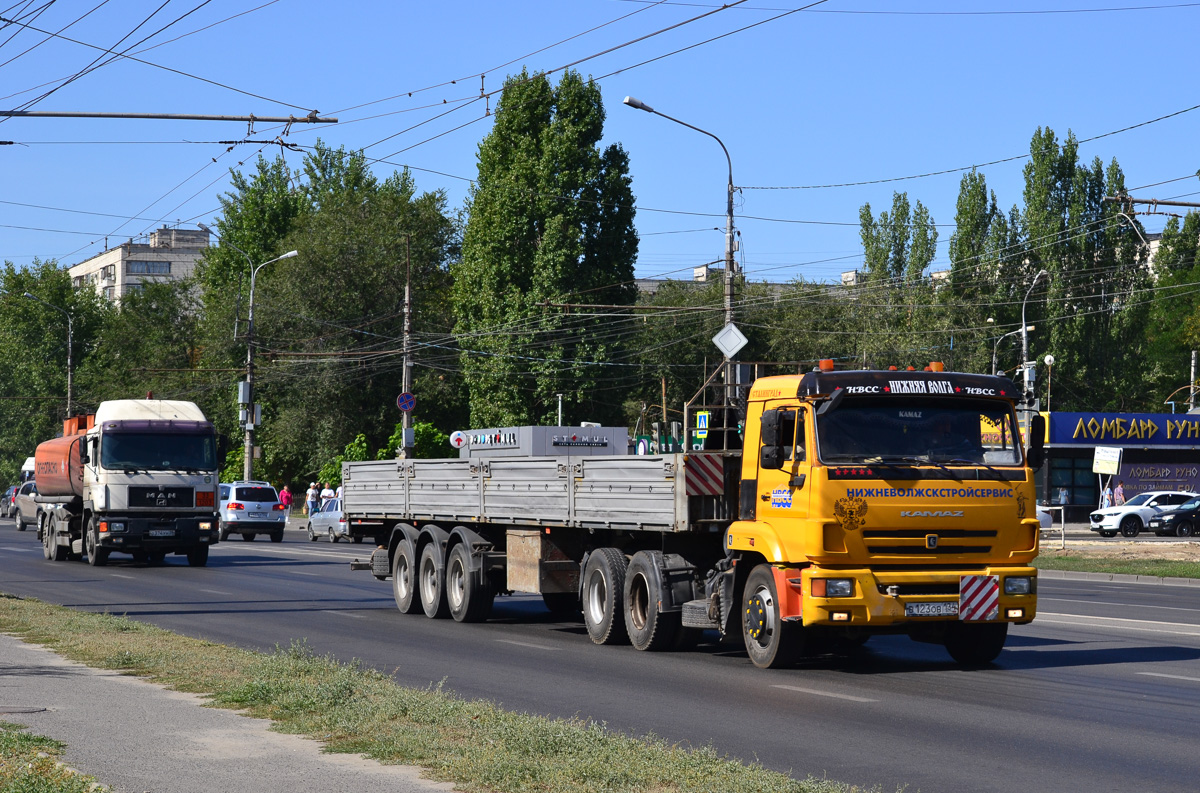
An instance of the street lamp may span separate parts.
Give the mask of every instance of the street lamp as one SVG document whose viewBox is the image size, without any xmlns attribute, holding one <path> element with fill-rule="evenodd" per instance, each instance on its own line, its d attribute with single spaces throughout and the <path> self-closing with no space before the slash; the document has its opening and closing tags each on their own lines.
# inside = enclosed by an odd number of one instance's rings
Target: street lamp
<svg viewBox="0 0 1200 793">
<path fill-rule="evenodd" d="M 734 185 L 732 177 L 732 165 L 729 153 L 724 143 L 715 134 L 657 111 L 643 102 L 631 96 L 625 96 L 623 103 L 633 108 L 657 115 L 710 137 L 717 141 L 727 157 L 728 171 L 726 221 L 724 296 L 725 320 L 726 327 L 733 323 L 733 280 L 735 273 L 734 251 L 735 247 L 733 216 L 733 207 Z M 727 356 L 726 395 L 728 399 L 728 386 L 731 380 L 728 364 L 733 360 L 733 356 Z"/>
<path fill-rule="evenodd" d="M 72 355 L 73 341 L 73 321 L 72 314 L 68 311 L 39 298 L 31 293 L 25 292 L 24 297 L 38 302 L 63 314 L 67 319 L 67 396 L 66 413 L 67 417 L 71 417 L 73 408 L 73 359 Z"/>
<path fill-rule="evenodd" d="M 1022 363 L 1024 378 L 1024 400 L 1027 406 L 1031 401 L 1031 366 L 1032 362 L 1028 361 L 1028 341 L 1027 332 L 1022 332 Z M 1036 274 L 1022 303 L 1022 329 L 1026 329 L 1026 304 L 1033 290 L 1043 278 L 1049 279 L 1049 273 L 1043 269 Z"/>
<path fill-rule="evenodd" d="M 1049 413 L 1051 404 L 1051 385 L 1052 369 L 1055 359 L 1053 355 L 1047 354 L 1044 358 L 1044 362 L 1047 366 L 1048 370 L 1047 381 L 1047 402 L 1046 409 Z"/>
<path fill-rule="evenodd" d="M 267 265 L 285 259 L 292 258 L 298 255 L 298 251 L 294 250 L 262 263 L 252 270 L 250 283 L 248 317 L 246 372 L 246 384 L 247 419 L 245 427 L 244 480 L 248 481 L 252 480 L 254 422 L 253 361 L 254 339 L 254 306 L 255 284 L 258 271 Z"/>
<path fill-rule="evenodd" d="M 1004 334 L 998 337 L 994 344 L 992 364 L 992 371 L 993 375 L 999 375 L 998 364 L 998 347 L 1000 342 L 1005 338 L 1025 332 L 1035 330 L 1035 326 L 1029 325 Z"/>
</svg>

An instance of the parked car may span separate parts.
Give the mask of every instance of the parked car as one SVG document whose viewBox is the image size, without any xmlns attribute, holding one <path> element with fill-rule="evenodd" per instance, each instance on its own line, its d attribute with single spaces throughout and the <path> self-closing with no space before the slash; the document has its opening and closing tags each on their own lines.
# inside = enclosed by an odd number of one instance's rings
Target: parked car
<svg viewBox="0 0 1200 793">
<path fill-rule="evenodd" d="M 10 518 L 15 515 L 15 508 L 14 497 L 20 486 L 15 485 L 9 487 L 0 498 L 0 516 Z"/>
<path fill-rule="evenodd" d="M 36 483 L 31 480 L 22 484 L 15 494 L 13 500 L 15 504 L 14 515 L 18 531 L 24 531 L 28 526 L 37 526 L 39 517 L 39 506 L 34 500 L 37 494 Z"/>
<path fill-rule="evenodd" d="M 1044 508 L 1039 505 L 1036 510 L 1041 530 L 1042 529 L 1050 529 L 1054 527 L 1054 520 L 1050 511 Z"/>
<path fill-rule="evenodd" d="M 1172 535 L 1182 537 L 1188 537 L 1195 536 L 1200 529 L 1200 496 L 1189 500 L 1178 506 L 1160 513 L 1148 521 L 1148 528 L 1152 530 L 1159 536 L 1165 536 Z"/>
<path fill-rule="evenodd" d="M 259 534 L 268 534 L 272 542 L 282 542 L 286 523 L 286 508 L 279 502 L 277 492 L 269 483 L 260 481 L 236 481 L 219 485 L 219 541 L 225 541 L 230 534 L 241 534 L 243 540 L 252 541 Z"/>
<path fill-rule="evenodd" d="M 342 511 L 342 500 L 338 498 L 331 499 L 316 512 L 310 515 L 307 530 L 310 541 L 315 541 L 322 537 L 327 538 L 330 543 L 337 542 L 344 537 L 349 539 L 349 531 L 347 522 Z M 361 537 L 355 537 L 354 542 L 362 542 Z"/>
<path fill-rule="evenodd" d="M 1143 530 L 1147 528 L 1150 521 L 1164 511 L 1179 506 L 1192 499 L 1197 498 L 1199 494 L 1183 491 L 1149 491 L 1130 498 L 1124 505 L 1095 511 L 1090 514 L 1090 529 L 1106 537 L 1115 537 L 1118 531 L 1125 537 L 1135 537 Z"/>
</svg>

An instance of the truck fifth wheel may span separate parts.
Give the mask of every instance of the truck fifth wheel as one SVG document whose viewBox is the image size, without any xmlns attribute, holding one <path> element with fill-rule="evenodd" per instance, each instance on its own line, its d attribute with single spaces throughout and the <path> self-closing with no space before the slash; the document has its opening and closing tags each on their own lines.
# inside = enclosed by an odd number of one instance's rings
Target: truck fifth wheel
<svg viewBox="0 0 1200 793">
<path fill-rule="evenodd" d="M 941 643 L 960 665 L 988 664 L 1002 651 L 1009 625 L 1030 623 L 1036 612 L 1038 529 L 1033 472 L 1041 463 L 1045 422 L 1033 416 L 1025 449 L 1014 408 L 1020 391 L 1005 377 L 943 372 L 937 363 L 928 371 L 820 371 L 758 379 L 749 390 L 742 449 L 626 456 L 624 436 L 582 447 L 578 442 L 527 450 L 519 438 L 541 433 L 601 432 L 591 428 L 510 428 L 472 431 L 459 459 L 344 462 L 344 509 L 352 533 L 378 543 L 370 561 L 354 565 L 392 583 L 399 611 L 466 621 L 486 619 L 496 596 L 516 592 L 540 593 L 553 611 L 581 611 L 590 637 L 597 644 L 631 643 L 643 651 L 689 647 L 705 629 L 743 640 L 752 663 L 765 668 L 785 666 L 802 656 L 858 646 L 876 634 L 905 634 L 918 641 Z M 619 453 L 594 454 L 598 445 Z"/>
</svg>

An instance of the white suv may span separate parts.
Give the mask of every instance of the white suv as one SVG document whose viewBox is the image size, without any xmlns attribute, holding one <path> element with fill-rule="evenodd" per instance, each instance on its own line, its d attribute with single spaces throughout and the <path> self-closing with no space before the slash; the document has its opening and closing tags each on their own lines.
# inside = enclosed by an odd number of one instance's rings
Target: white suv
<svg viewBox="0 0 1200 793">
<path fill-rule="evenodd" d="M 1124 505 L 1111 507 L 1094 511 L 1089 515 L 1090 529 L 1104 537 L 1115 537 L 1118 531 L 1124 536 L 1130 538 L 1135 537 L 1148 526 L 1150 520 L 1163 511 L 1173 509 L 1198 495 L 1189 491 L 1149 491 L 1131 497 Z"/>
<path fill-rule="evenodd" d="M 254 540 L 257 534 L 268 534 L 273 542 L 282 542 L 286 523 L 286 508 L 279 502 L 276 490 L 268 482 L 256 481 L 237 481 L 219 484 L 220 497 L 219 514 L 219 539 L 224 542 L 230 534 L 241 534 L 244 541 Z"/>
</svg>

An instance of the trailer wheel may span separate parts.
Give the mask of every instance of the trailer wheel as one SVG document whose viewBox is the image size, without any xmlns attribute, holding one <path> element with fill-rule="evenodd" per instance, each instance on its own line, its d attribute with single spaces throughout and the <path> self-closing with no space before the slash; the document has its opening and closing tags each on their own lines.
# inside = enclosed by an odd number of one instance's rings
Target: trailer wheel
<svg viewBox="0 0 1200 793">
<path fill-rule="evenodd" d="M 792 665 L 799 656 L 801 648 L 801 634 L 795 625 L 783 621 L 780 613 L 774 575 L 769 564 L 760 564 L 751 571 L 744 586 L 742 601 L 742 619 L 743 635 L 750 660 L 759 668 L 779 668 Z"/>
<path fill-rule="evenodd" d="M 490 583 L 485 576 L 482 583 L 476 580 L 470 570 L 470 553 L 466 544 L 461 543 L 454 546 L 451 552 L 446 566 L 445 579 L 446 598 L 451 616 L 458 622 L 478 622 L 486 620 L 491 611 L 495 595 Z"/>
<path fill-rule="evenodd" d="M 969 624 L 957 622 L 948 626 L 945 638 L 945 646 L 951 657 L 961 665 L 969 667 L 983 666 L 991 663 L 1001 652 L 1006 640 L 1008 623 L 996 622 L 981 624 Z"/>
<path fill-rule="evenodd" d="M 627 563 L 623 554 L 616 548 L 598 548 L 590 554 L 584 568 L 583 601 L 584 620 L 590 637 L 594 643 L 603 645 L 622 644 L 629 642 L 628 634 L 624 629 L 622 615 L 624 611 L 624 593 Z"/>
<path fill-rule="evenodd" d="M 91 526 L 85 533 L 85 547 L 89 565 L 94 566 L 103 566 L 107 564 L 110 550 L 98 547 L 98 543 L 95 526 Z"/>
<path fill-rule="evenodd" d="M 445 591 L 445 570 L 438 570 L 435 549 L 432 542 L 425 545 L 422 551 L 418 568 L 418 575 L 417 579 L 421 605 L 427 617 L 441 620 L 449 615 L 449 611 Z"/>
<path fill-rule="evenodd" d="M 190 549 L 187 553 L 187 559 L 189 566 L 196 567 L 206 567 L 209 555 L 209 545 L 201 545 Z"/>
<path fill-rule="evenodd" d="M 392 564 L 392 580 L 394 597 L 398 609 L 401 613 L 408 614 L 415 613 L 421 607 L 414 584 L 415 561 L 412 557 L 412 548 L 409 542 L 401 542 L 396 549 Z"/>
<path fill-rule="evenodd" d="M 681 625 L 681 613 L 663 613 L 660 608 L 664 597 L 661 584 L 661 575 L 657 568 L 661 555 L 640 551 L 633 556 L 627 569 L 623 593 L 625 602 L 624 621 L 631 644 L 638 650 L 658 651 L 672 646 Z"/>
</svg>

